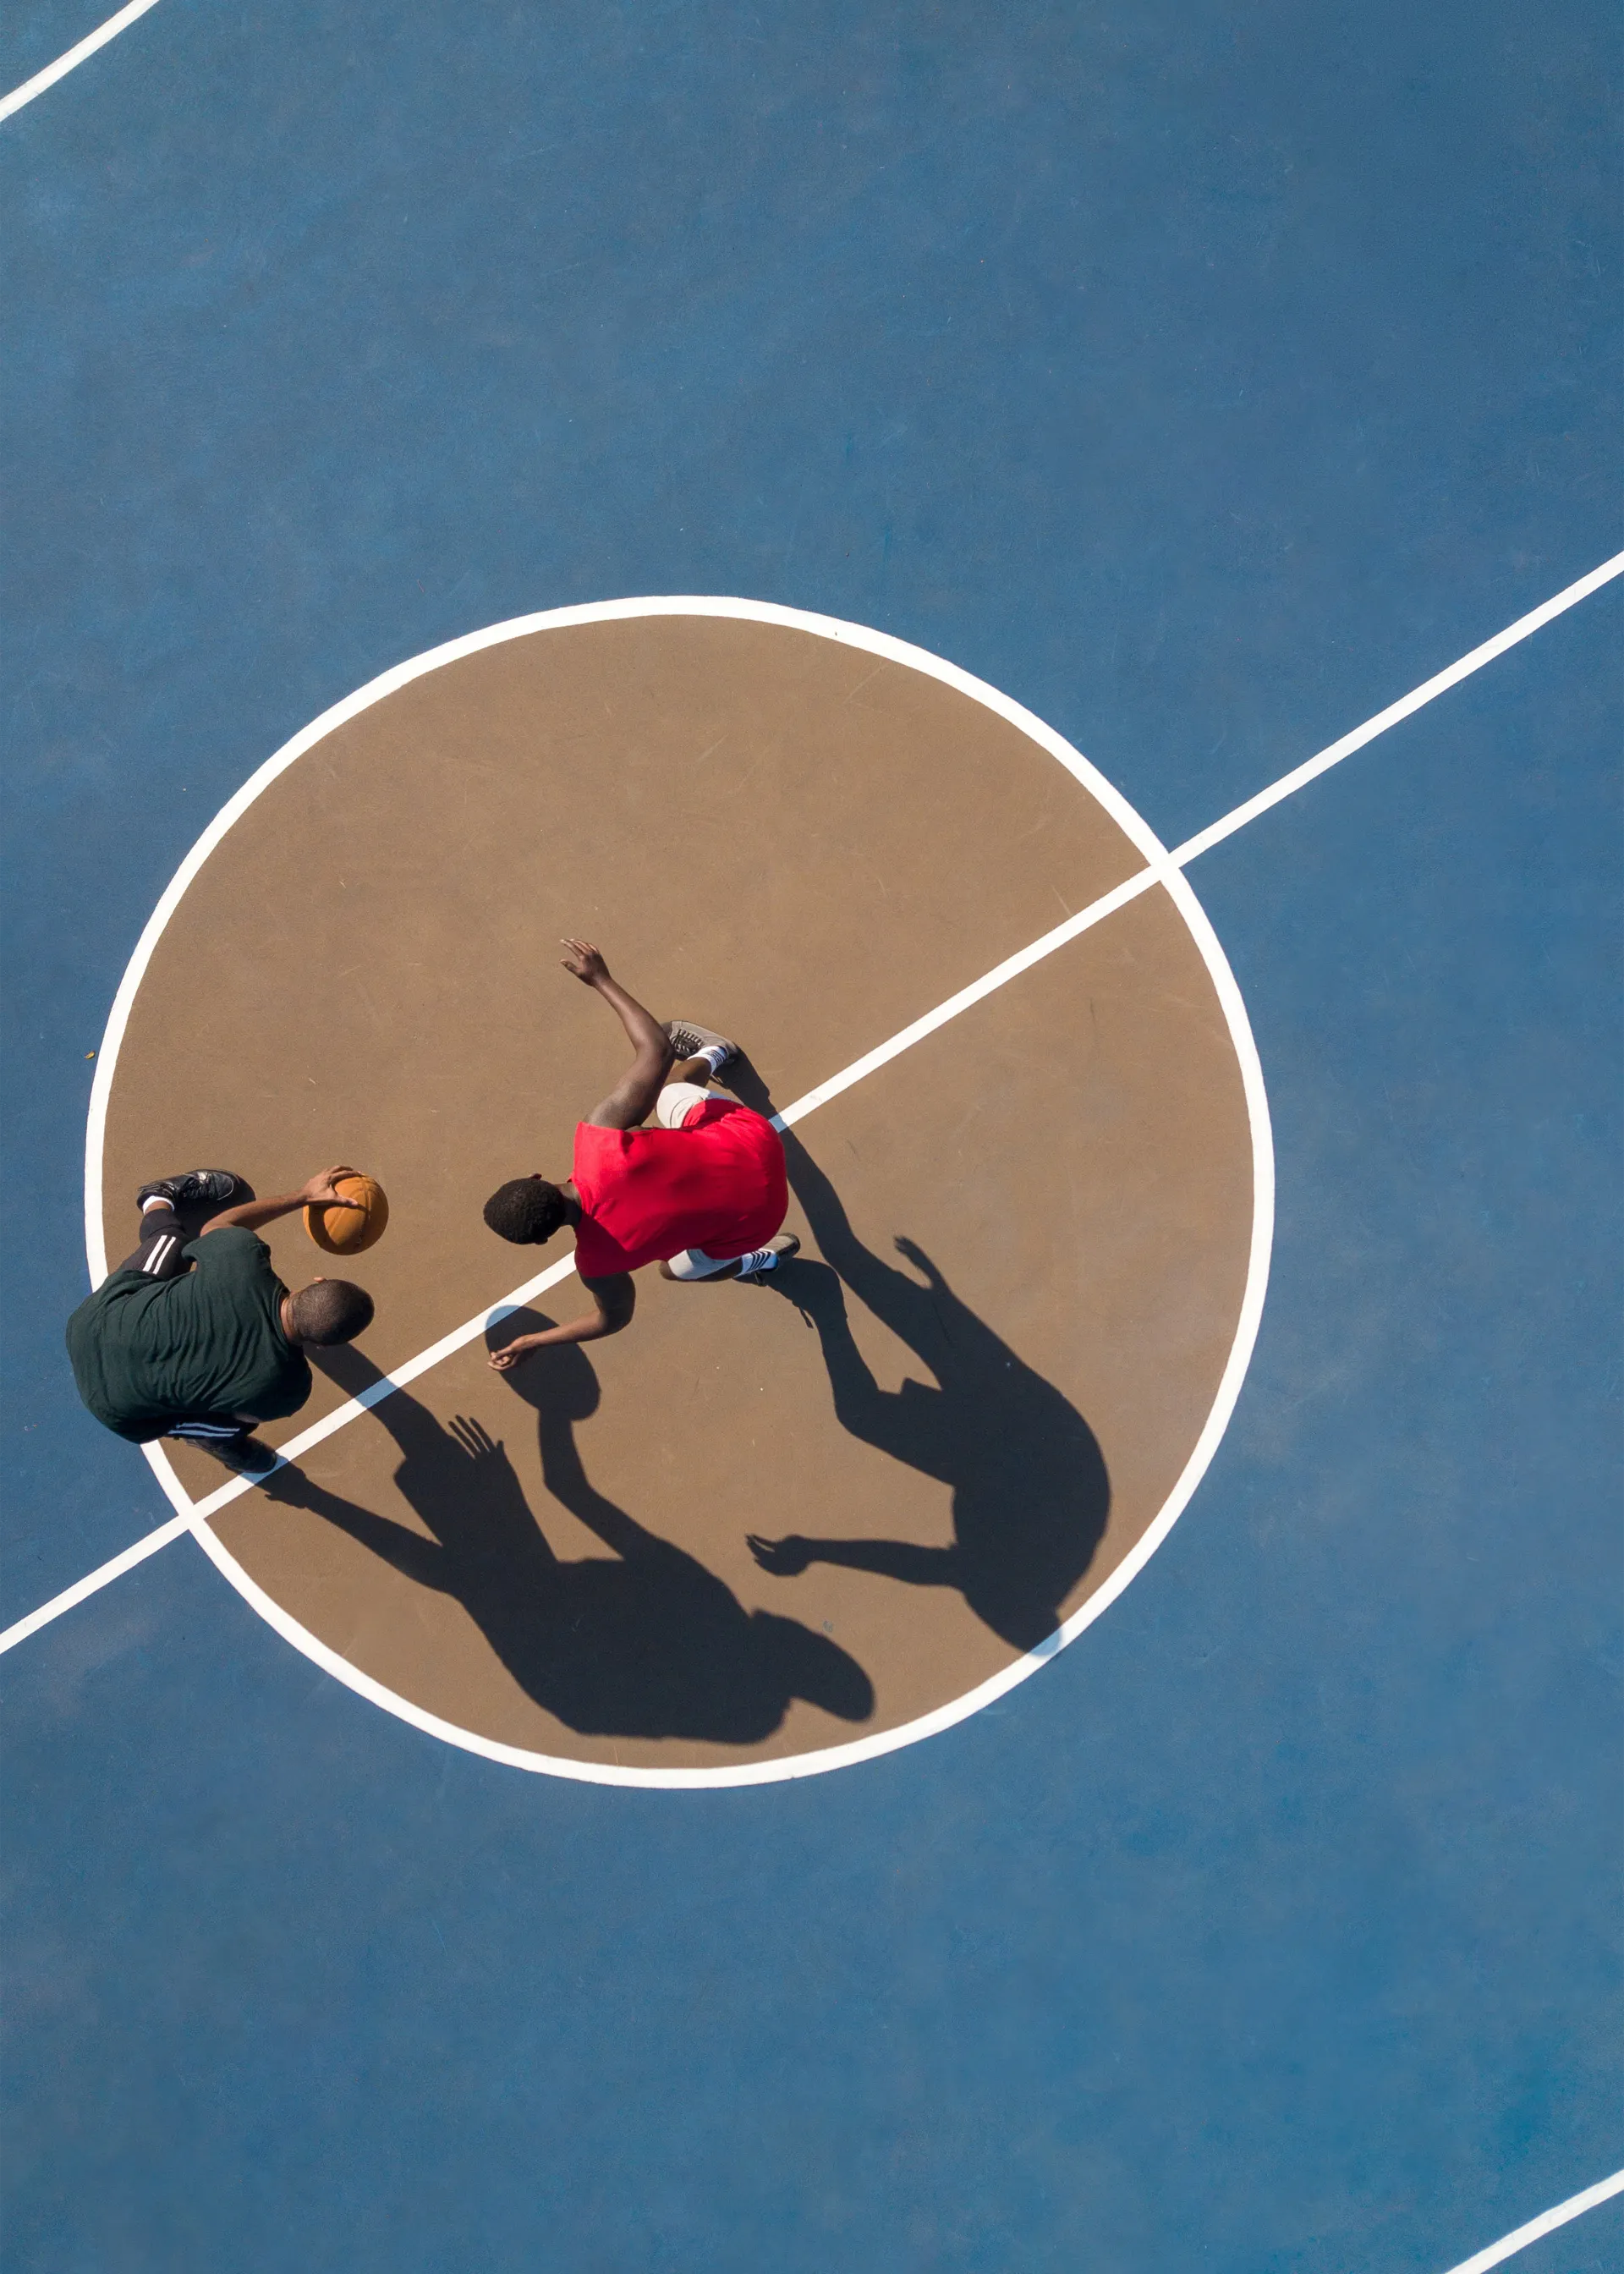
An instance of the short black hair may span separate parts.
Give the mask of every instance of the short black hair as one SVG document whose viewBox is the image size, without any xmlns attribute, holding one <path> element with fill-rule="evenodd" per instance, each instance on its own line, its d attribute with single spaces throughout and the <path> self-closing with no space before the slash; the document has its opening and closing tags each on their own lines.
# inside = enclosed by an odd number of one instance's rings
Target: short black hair
<svg viewBox="0 0 1624 2274">
<path fill-rule="evenodd" d="M 299 1290 L 292 1299 L 293 1323 L 298 1340 L 323 1347 L 348 1344 L 372 1323 L 374 1314 L 373 1299 L 366 1291 L 351 1282 L 323 1278 Z"/>
<path fill-rule="evenodd" d="M 501 1186 L 485 1203 L 483 1216 L 486 1226 L 510 1243 L 538 1246 L 548 1240 L 565 1221 L 565 1201 L 560 1187 L 536 1176 L 511 1180 Z"/>
</svg>

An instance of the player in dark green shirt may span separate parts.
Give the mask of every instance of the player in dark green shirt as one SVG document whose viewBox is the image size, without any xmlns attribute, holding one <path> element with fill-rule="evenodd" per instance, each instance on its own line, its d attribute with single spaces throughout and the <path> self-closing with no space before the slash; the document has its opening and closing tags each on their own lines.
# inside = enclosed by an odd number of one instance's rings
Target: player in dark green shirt
<svg viewBox="0 0 1624 2274">
<path fill-rule="evenodd" d="M 318 1278 L 292 1295 L 276 1276 L 255 1228 L 305 1204 L 351 1206 L 335 1190 L 334 1178 L 354 1173 L 341 1166 L 318 1175 L 295 1193 L 217 1209 L 189 1242 L 178 1213 L 229 1201 L 245 1187 L 228 1171 L 193 1171 L 141 1188 L 141 1244 L 76 1311 L 67 1325 L 67 1344 L 79 1395 L 89 1410 L 116 1434 L 139 1443 L 167 1435 L 192 1438 L 216 1450 L 233 1466 L 244 1465 L 241 1451 L 257 1423 L 284 1418 L 301 1409 L 312 1392 L 312 1374 L 303 1346 L 347 1343 L 371 1323 L 372 1297 L 350 1282 Z"/>
</svg>

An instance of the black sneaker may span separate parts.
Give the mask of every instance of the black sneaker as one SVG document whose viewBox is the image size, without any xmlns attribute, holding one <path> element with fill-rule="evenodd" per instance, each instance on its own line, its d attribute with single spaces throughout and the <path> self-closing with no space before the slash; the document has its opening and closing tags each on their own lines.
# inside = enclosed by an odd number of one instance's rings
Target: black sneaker
<svg viewBox="0 0 1624 2274">
<path fill-rule="evenodd" d="M 229 1442 L 218 1444 L 206 1444 L 201 1447 L 235 1473 L 249 1478 L 259 1479 L 267 1476 L 279 1465 L 281 1457 L 274 1449 L 255 1438 L 248 1437 Z"/>
<path fill-rule="evenodd" d="M 244 1181 L 232 1172 L 218 1170 L 204 1170 L 175 1175 L 144 1185 L 136 1194 L 138 1208 L 144 1209 L 149 1199 L 164 1198 L 176 1209 L 196 1207 L 208 1202 L 217 1209 L 229 1205 L 239 1192 L 244 1190 Z"/>
<path fill-rule="evenodd" d="M 737 1045 L 718 1033 L 705 1028 L 690 1020 L 673 1020 L 663 1023 L 673 1049 L 679 1059 L 693 1058 L 703 1050 L 718 1047 L 730 1058 L 737 1053 Z"/>
</svg>

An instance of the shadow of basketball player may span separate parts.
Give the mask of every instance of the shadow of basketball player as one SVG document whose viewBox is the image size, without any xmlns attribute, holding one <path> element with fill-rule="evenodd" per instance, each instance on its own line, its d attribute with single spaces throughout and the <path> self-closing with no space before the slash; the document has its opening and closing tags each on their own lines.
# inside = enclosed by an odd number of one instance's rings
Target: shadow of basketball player
<svg viewBox="0 0 1624 2274">
<path fill-rule="evenodd" d="M 725 1584 L 690 1555 L 648 1530 L 590 1486 L 573 1433 L 599 1404 L 598 1382 L 583 1352 L 564 1344 L 537 1353 L 508 1383 L 538 1410 L 544 1478 L 551 1493 L 611 1549 L 611 1556 L 561 1561 L 547 1541 L 505 1451 L 478 1421 L 458 1417 L 448 1427 L 403 1391 L 372 1408 L 403 1455 L 394 1480 L 432 1538 L 327 1492 L 292 1467 L 279 1472 L 263 1486 L 269 1496 L 320 1515 L 411 1579 L 457 1600 L 522 1689 L 560 1721 L 583 1734 L 752 1743 L 771 1735 L 797 1696 L 849 1722 L 865 1720 L 873 1710 L 873 1688 L 861 1666 L 831 1640 L 791 1619 L 745 1608 Z M 352 1397 L 381 1377 L 353 1347 L 321 1351 L 322 1368 Z M 553 1322 L 526 1314 L 527 1332 Z M 508 1339 L 515 1321 L 504 1320 L 498 1339 Z"/>
<path fill-rule="evenodd" d="M 783 1133 L 789 1180 L 827 1263 L 801 1259 L 781 1265 L 767 1283 L 797 1305 L 816 1329 L 839 1422 L 858 1439 L 951 1487 L 953 1542 L 929 1547 L 896 1540 L 749 1536 L 750 1549 L 765 1570 L 793 1577 L 815 1562 L 841 1565 L 919 1585 L 957 1587 L 974 1613 L 1004 1640 L 1023 1652 L 1042 1643 L 1059 1625 L 1063 1603 L 1090 1565 L 1103 1532 L 1110 1502 L 1107 1466 L 1092 1429 L 1060 1391 L 1022 1361 L 954 1291 L 929 1255 L 906 1238 L 894 1243 L 914 1272 L 884 1262 L 858 1239 L 831 1182 L 791 1129 Z M 895 1393 L 881 1389 L 853 1338 L 846 1306 L 848 1290 L 932 1371 L 936 1388 L 907 1378 Z M 733 1062 L 729 1084 L 743 1102 L 770 1114 L 773 1106 L 753 1068 Z"/>
</svg>

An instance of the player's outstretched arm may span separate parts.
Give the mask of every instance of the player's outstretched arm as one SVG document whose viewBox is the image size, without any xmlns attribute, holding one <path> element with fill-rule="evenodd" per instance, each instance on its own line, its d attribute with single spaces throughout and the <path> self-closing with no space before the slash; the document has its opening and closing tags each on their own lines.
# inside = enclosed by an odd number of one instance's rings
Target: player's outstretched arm
<svg viewBox="0 0 1624 2274">
<path fill-rule="evenodd" d="M 489 1364 L 496 1370 L 506 1373 L 529 1352 L 545 1347 L 599 1339 L 622 1330 L 631 1321 L 635 1304 L 635 1284 L 630 1273 L 624 1273 L 597 1278 L 583 1278 L 583 1284 L 595 1304 L 594 1313 L 533 1334 L 521 1336 L 491 1355 Z"/>
<path fill-rule="evenodd" d="M 312 1177 L 298 1191 L 284 1195 L 246 1202 L 216 1214 L 204 1224 L 199 1237 L 222 1228 L 239 1227 L 253 1230 L 305 1205 L 361 1208 L 362 1202 L 341 1195 L 335 1187 L 335 1178 L 357 1176 L 357 1171 L 341 1163 Z"/>
<path fill-rule="evenodd" d="M 570 973 L 598 993 L 619 1016 L 635 1053 L 632 1066 L 613 1090 L 587 1117 L 589 1126 L 620 1130 L 635 1128 L 646 1118 L 673 1062 L 669 1038 L 650 1013 L 613 980 L 598 948 L 584 940 L 568 937 L 561 943 L 568 952 L 562 964 Z"/>
</svg>

